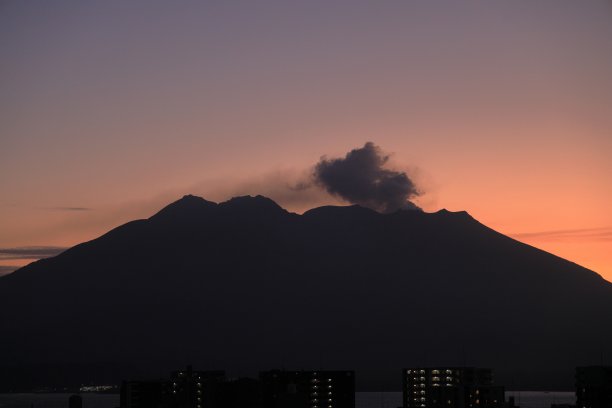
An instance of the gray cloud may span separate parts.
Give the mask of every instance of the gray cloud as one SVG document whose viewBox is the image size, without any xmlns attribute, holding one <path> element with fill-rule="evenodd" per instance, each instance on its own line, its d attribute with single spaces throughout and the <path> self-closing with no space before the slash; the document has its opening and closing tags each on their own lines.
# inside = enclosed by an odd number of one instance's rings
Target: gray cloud
<svg viewBox="0 0 612 408">
<path fill-rule="evenodd" d="M 304 169 L 284 168 L 241 179 L 210 179 L 197 184 L 188 190 L 179 192 L 174 195 L 189 193 L 200 195 L 206 199 L 218 202 L 226 201 L 232 197 L 246 195 L 262 195 L 270 198 L 287 210 L 300 213 L 321 205 L 341 205 L 342 201 L 331 195 L 325 190 L 319 187 L 312 178 L 312 168 Z"/>
<path fill-rule="evenodd" d="M 26 247 L 0 248 L 0 260 L 24 260 L 28 259 L 35 260 L 54 256 L 68 249 L 63 247 L 45 246 L 28 246 Z"/>
<path fill-rule="evenodd" d="M 353 149 L 343 158 L 328 159 L 324 156 L 314 168 L 314 178 L 316 183 L 331 194 L 340 197 L 349 202 L 373 209 L 380 212 L 387 213 L 402 209 L 419 209 L 410 199 L 420 194 L 414 183 L 405 172 L 398 171 L 386 168 L 389 156 L 383 153 L 380 148 L 371 142 L 367 142 L 362 148 Z"/>
</svg>

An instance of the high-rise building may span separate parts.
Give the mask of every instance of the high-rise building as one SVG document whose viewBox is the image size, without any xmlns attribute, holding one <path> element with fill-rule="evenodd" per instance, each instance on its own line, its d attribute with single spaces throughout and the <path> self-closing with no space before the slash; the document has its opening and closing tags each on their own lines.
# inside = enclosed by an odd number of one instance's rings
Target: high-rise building
<svg viewBox="0 0 612 408">
<path fill-rule="evenodd" d="M 173 408 L 210 408 L 219 406 L 219 401 L 221 397 L 221 384 L 225 383 L 226 379 L 224 371 L 193 371 L 191 365 L 185 370 L 176 371 L 171 374 L 170 380 L 166 382 L 163 393 L 164 407 Z"/>
<path fill-rule="evenodd" d="M 504 387 L 493 385 L 492 373 L 490 369 L 467 367 L 437 367 L 433 368 L 418 367 L 403 369 L 402 375 L 403 379 L 403 408 L 410 408 L 499 408 L 504 407 L 505 402 L 504 395 Z"/>
<path fill-rule="evenodd" d="M 224 406 L 222 401 L 226 382 L 224 371 L 193 371 L 189 365 L 187 369 L 173 372 L 169 380 L 139 381 L 123 381 L 121 389 L 121 408 L 215 408 Z"/>
<path fill-rule="evenodd" d="M 165 382 L 161 380 L 155 381 L 123 381 L 121 386 L 120 395 L 120 408 L 163 408 L 162 401 L 163 391 L 165 387 Z"/>
<path fill-rule="evenodd" d="M 273 370 L 260 373 L 260 377 L 262 389 L 263 406 L 269 408 L 355 408 L 355 371 L 291 371 Z"/>
<path fill-rule="evenodd" d="M 82 403 L 82 397 L 79 395 L 71 395 L 69 398 L 69 408 L 82 408 L 83 404 Z"/>
<path fill-rule="evenodd" d="M 576 408 L 608 408 L 612 407 L 612 366 L 589 366 L 587 367 L 576 367 L 576 395 L 577 399 Z"/>
</svg>

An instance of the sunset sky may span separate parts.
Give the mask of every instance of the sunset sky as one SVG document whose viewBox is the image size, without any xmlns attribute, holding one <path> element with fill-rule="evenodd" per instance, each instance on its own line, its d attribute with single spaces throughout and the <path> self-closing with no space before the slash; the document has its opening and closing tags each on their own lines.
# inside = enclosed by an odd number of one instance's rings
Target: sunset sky
<svg viewBox="0 0 612 408">
<path fill-rule="evenodd" d="M 146 217 L 188 192 L 216 201 L 244 194 L 265 194 L 295 213 L 323 204 L 345 204 L 314 186 L 305 190 L 292 188 L 308 181 L 314 165 L 324 156 L 339 157 L 371 140 L 391 156 L 388 167 L 408 172 L 422 194 L 414 201 L 426 211 L 465 210 L 488 227 L 592 269 L 612 282 L 612 3 L 604 0 L 426 1 L 36 1 L 9 0 L 0 2 L 0 275 L 39 257 L 95 237 L 129 220 Z"/>
</svg>

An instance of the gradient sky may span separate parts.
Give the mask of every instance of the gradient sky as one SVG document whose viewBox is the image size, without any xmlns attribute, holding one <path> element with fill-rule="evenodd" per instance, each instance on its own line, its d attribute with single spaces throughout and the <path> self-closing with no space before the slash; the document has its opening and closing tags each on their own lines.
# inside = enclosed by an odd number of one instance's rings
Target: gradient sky
<svg viewBox="0 0 612 408">
<path fill-rule="evenodd" d="M 487 226 L 587 267 L 612 281 L 612 3 L 603 0 L 497 1 L 228 1 L 1 1 L 0 7 L 0 274 L 55 249 L 22 247 L 64 247 L 91 239 L 130 219 L 146 217 L 187 192 L 220 201 L 239 194 L 265 194 L 294 212 L 338 201 L 320 190 L 297 192 L 287 187 L 303 181 L 321 156 L 337 157 L 371 140 L 392 155 L 391 165 L 412 175 L 423 194 L 415 201 L 427 211 L 464 209 Z"/>
</svg>

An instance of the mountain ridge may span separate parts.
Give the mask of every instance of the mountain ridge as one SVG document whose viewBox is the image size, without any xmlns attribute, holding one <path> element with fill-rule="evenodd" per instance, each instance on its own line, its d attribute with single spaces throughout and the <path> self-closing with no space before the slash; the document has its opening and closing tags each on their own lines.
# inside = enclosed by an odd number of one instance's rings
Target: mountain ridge
<svg viewBox="0 0 612 408">
<path fill-rule="evenodd" d="M 39 363 L 143 362 L 143 369 L 192 363 L 246 374 L 275 366 L 356 368 L 360 388 L 395 387 L 399 382 L 399 368 L 409 365 L 461 365 L 466 354 L 470 365 L 493 366 L 502 380 L 519 382 L 526 387 L 548 384 L 566 386 L 573 381 L 573 366 L 591 363 L 595 342 L 605 351 L 612 342 L 612 330 L 602 323 L 612 318 L 612 285 L 594 272 L 506 236 L 483 225 L 466 212 L 401 210 L 386 215 L 358 206 L 324 206 L 300 215 L 288 212 L 266 197 L 242 196 L 218 204 L 193 196 L 185 196 L 148 218 L 124 224 L 95 239 L 75 246 L 55 257 L 36 262 L 0 279 L 0 318 L 6 333 L 0 352 L 0 360 L 12 365 Z"/>
</svg>

